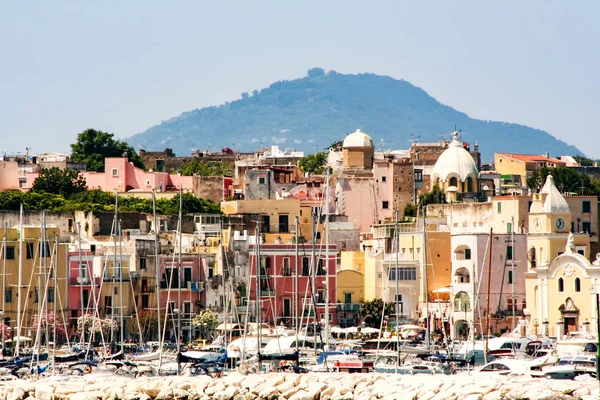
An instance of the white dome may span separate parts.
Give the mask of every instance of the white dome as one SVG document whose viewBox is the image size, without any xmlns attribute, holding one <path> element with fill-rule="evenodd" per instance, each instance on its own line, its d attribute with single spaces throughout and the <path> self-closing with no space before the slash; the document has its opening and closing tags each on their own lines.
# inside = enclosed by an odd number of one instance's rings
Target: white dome
<svg viewBox="0 0 600 400">
<path fill-rule="evenodd" d="M 540 193 L 545 193 L 546 195 L 542 211 L 548 213 L 569 213 L 570 211 L 569 206 L 565 199 L 556 187 L 553 179 L 552 175 L 549 174 L 546 179 L 546 181 Z"/>
<path fill-rule="evenodd" d="M 343 148 L 354 147 L 374 147 L 373 141 L 371 137 L 367 134 L 357 129 L 356 131 L 350 134 L 344 139 L 343 144 Z"/>
<path fill-rule="evenodd" d="M 441 154 L 436 163 L 433 170 L 432 177 L 434 181 L 438 178 L 443 182 L 447 182 L 450 178 L 455 177 L 461 182 L 465 182 L 467 178 L 477 179 L 478 175 L 478 170 L 473 158 L 458 140 L 458 133 L 454 131 L 453 139 L 448 148 Z"/>
</svg>

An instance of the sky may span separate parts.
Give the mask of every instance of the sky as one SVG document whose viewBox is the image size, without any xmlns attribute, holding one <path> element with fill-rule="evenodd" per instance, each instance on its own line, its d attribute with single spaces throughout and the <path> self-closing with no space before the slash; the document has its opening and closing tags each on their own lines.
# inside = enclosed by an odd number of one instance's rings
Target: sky
<svg viewBox="0 0 600 400">
<path fill-rule="evenodd" d="M 241 93 L 263 88 L 278 80 L 301 78 L 312 66 L 345 73 L 374 73 L 404 79 L 421 88 L 440 101 L 475 118 L 518 123 L 542 129 L 595 158 L 600 158 L 600 36 L 599 1 L 372 1 L 214 1 L 180 0 L 175 2 L 144 0 L 82 2 L 57 0 L 50 2 L 0 0 L 0 152 L 42 153 L 49 151 L 68 152 L 78 133 L 90 127 L 113 133 L 123 139 L 188 110 L 239 99 Z"/>
</svg>

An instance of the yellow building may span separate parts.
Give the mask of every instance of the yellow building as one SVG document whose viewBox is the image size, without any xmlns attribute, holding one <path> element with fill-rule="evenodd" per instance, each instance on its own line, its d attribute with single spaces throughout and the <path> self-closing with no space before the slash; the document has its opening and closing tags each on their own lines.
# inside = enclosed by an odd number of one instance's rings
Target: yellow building
<svg viewBox="0 0 600 400">
<path fill-rule="evenodd" d="M 339 325 L 348 326 L 356 325 L 361 321 L 357 313 L 360 308 L 361 302 L 365 300 L 365 294 L 364 271 L 366 253 L 361 251 L 349 252 L 351 251 L 344 251 L 340 253 L 340 268 L 337 274 L 337 313 Z"/>
<path fill-rule="evenodd" d="M 494 159 L 495 163 L 495 168 L 498 174 L 511 176 L 515 175 L 520 176 L 520 183 L 522 187 L 527 187 L 526 180 L 536 171 L 538 171 L 545 167 L 548 168 L 565 167 L 566 163 L 557 159 L 549 157 L 549 155 L 514 154 L 504 153 L 495 153 Z"/>
<path fill-rule="evenodd" d="M 595 295 L 591 289 L 599 287 L 600 266 L 593 265 L 587 260 L 590 256 L 590 239 L 588 234 L 574 234 L 570 232 L 572 219 L 571 213 L 567 202 L 554 185 L 553 177 L 549 175 L 541 192 L 534 196 L 529 215 L 528 255 L 529 267 L 526 277 L 527 305 L 530 312 L 528 330 L 530 334 L 547 335 L 560 337 L 567 332 L 584 330 L 591 325 L 595 327 Z"/>
<path fill-rule="evenodd" d="M 17 336 L 18 309 L 20 306 L 21 328 L 20 336 L 26 336 L 34 340 L 36 334 L 37 326 L 32 326 L 33 317 L 39 314 L 40 310 L 51 312 L 55 310 L 60 322 L 68 320 L 67 287 L 68 283 L 67 274 L 68 244 L 60 243 L 59 239 L 60 234 L 57 228 L 46 228 L 43 233 L 40 227 L 23 227 L 23 241 L 19 242 L 19 230 L 14 228 L 0 229 L 0 237 L 2 241 L 0 248 L 0 264 L 2 272 L 1 280 L 4 291 L 4 296 L 2 304 L 4 311 L 4 322 L 11 327 L 11 336 Z M 22 262 L 21 273 L 21 286 L 19 286 L 19 262 Z"/>
</svg>

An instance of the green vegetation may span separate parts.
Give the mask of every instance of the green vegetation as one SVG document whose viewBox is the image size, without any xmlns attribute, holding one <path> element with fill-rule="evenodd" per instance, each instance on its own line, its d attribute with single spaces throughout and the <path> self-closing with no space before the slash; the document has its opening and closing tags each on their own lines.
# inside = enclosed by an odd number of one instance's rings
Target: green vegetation
<svg viewBox="0 0 600 400">
<path fill-rule="evenodd" d="M 230 163 L 225 161 L 219 162 L 207 162 L 196 159 L 192 159 L 181 166 L 181 174 L 185 176 L 191 176 L 195 175 L 206 176 L 233 176 L 233 165 Z"/>
<path fill-rule="evenodd" d="M 580 166 L 593 166 L 594 164 L 594 160 L 581 156 L 573 156 L 574 159 L 578 162 Z"/>
<path fill-rule="evenodd" d="M 114 139 L 114 134 L 112 134 L 92 129 L 88 129 L 78 134 L 76 143 L 71 144 L 72 153 L 71 158 L 71 162 L 85 162 L 87 171 L 104 172 L 104 159 L 108 157 L 122 157 L 125 153 L 129 160 L 137 167 L 144 169 L 144 165 L 141 159 L 132 146 L 124 142 Z"/>
<path fill-rule="evenodd" d="M 321 174 L 325 171 L 327 160 L 327 152 L 318 152 L 314 154 L 309 154 L 299 160 L 299 167 L 304 173 L 315 174 Z"/>
<path fill-rule="evenodd" d="M 239 99 L 221 105 L 192 110 L 168 119 L 144 132 L 127 139 L 134 146 L 143 145 L 147 148 L 163 148 L 169 145 L 176 153 L 187 154 L 192 147 L 198 147 L 210 143 L 213 148 L 230 147 L 240 151 L 253 151 L 261 144 L 266 145 L 277 143 L 284 147 L 293 147 L 308 153 L 343 139 L 346 133 L 360 129 L 372 136 L 376 144 L 385 143 L 387 148 L 406 148 L 411 134 L 425 142 L 438 142 L 443 131 L 447 140 L 455 125 L 464 132 L 463 140 L 473 143 L 477 140 L 483 161 L 492 161 L 494 152 L 513 153 L 517 148 L 520 153 L 538 154 L 548 152 L 554 155 L 583 153 L 543 131 L 511 123 L 478 120 L 440 103 L 421 89 L 405 81 L 373 74 L 342 74 L 313 67 L 304 78 L 272 83 L 268 88 L 246 93 Z"/>
<path fill-rule="evenodd" d="M 379 328 L 381 322 L 382 316 L 392 316 L 395 312 L 395 307 L 394 303 L 390 302 L 385 303 L 385 310 L 384 307 L 384 303 L 382 299 L 375 299 L 370 301 L 364 301 L 361 305 L 359 310 L 359 314 L 363 317 L 366 325 L 373 327 Z"/>
<path fill-rule="evenodd" d="M 115 195 L 99 190 L 90 190 L 74 194 L 68 197 L 59 194 L 31 192 L 27 193 L 16 190 L 0 191 L 0 210 L 18 210 L 21 202 L 26 210 L 33 211 L 40 211 L 44 210 L 54 212 L 82 211 L 89 212 L 114 211 Z M 183 213 L 220 213 L 220 207 L 210 200 L 198 198 L 189 193 L 183 193 Z M 125 197 L 119 196 L 119 211 L 126 212 L 139 212 L 152 213 L 152 200 L 133 197 Z M 157 213 L 165 215 L 173 215 L 179 213 L 179 194 L 169 199 L 157 199 L 156 204 Z"/>
<path fill-rule="evenodd" d="M 432 191 L 419 195 L 418 205 L 414 205 L 411 203 L 407 204 L 404 209 L 404 217 L 416 217 L 418 213 L 421 209 L 429 204 L 442 204 L 446 203 L 444 194 L 441 189 L 437 186 L 433 186 Z"/>
<path fill-rule="evenodd" d="M 60 169 L 56 167 L 46 169 L 42 169 L 39 176 L 37 177 L 32 186 L 31 191 L 34 192 L 57 194 L 68 197 L 74 194 L 83 192 L 87 190 L 86 182 L 82 175 L 77 171 L 66 169 Z"/>
<path fill-rule="evenodd" d="M 541 189 L 545 182 L 548 174 L 552 174 L 556 187 L 563 193 L 573 193 L 579 195 L 593 195 L 600 196 L 600 180 L 589 176 L 585 173 L 581 173 L 571 168 L 560 167 L 556 168 L 548 168 L 544 167 L 539 171 L 535 171 L 527 180 L 527 186 L 531 189 L 536 190 Z"/>
</svg>

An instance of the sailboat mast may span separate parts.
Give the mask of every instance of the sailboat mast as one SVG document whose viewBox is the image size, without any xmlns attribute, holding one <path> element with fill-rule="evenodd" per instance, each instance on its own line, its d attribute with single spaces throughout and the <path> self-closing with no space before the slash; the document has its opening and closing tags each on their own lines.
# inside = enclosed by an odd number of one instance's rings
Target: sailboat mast
<svg viewBox="0 0 600 400">
<path fill-rule="evenodd" d="M 294 291 L 295 294 L 294 299 L 294 306 L 295 326 L 296 336 L 298 336 L 300 327 L 299 316 L 299 270 L 300 266 L 299 259 L 299 216 L 296 216 L 295 219 L 295 268 Z M 298 351 L 299 342 L 300 341 L 296 340 L 296 351 Z"/>
<path fill-rule="evenodd" d="M 118 228 L 119 234 L 119 257 L 120 261 L 119 266 L 119 305 L 120 327 L 121 325 L 120 334 L 120 339 L 121 345 L 124 351 L 123 345 L 124 345 L 124 315 L 123 302 L 123 267 L 122 265 L 123 259 L 122 249 L 123 239 L 121 221 L 120 219 L 119 222 Z"/>
<path fill-rule="evenodd" d="M 516 319 L 515 311 L 516 307 L 515 300 L 515 265 L 514 256 L 515 252 L 514 241 L 514 216 L 511 220 L 511 279 L 512 301 L 511 299 L 512 305 L 512 331 L 516 330 L 515 329 L 515 317 Z"/>
<path fill-rule="evenodd" d="M 262 342 L 261 333 L 262 335 L 262 305 L 261 296 L 260 289 L 261 291 L 260 283 L 262 262 L 261 261 L 261 253 L 260 249 L 261 235 L 260 219 L 257 223 L 256 234 L 256 301 L 256 310 L 257 332 L 257 348 L 259 364 L 259 373 L 260 371 L 260 353 Z"/>
<path fill-rule="evenodd" d="M 116 192 L 115 197 L 115 209 L 113 227 L 114 250 L 113 253 L 113 268 L 111 280 L 111 323 L 114 323 L 114 295 L 115 277 L 115 273 L 117 269 L 117 246 L 118 224 L 118 195 Z M 111 328 L 111 346 L 114 340 L 114 332 Z"/>
<path fill-rule="evenodd" d="M 330 294 L 329 281 L 330 278 L 329 273 L 329 208 L 330 191 L 329 189 L 330 181 L 330 170 L 331 169 L 327 168 L 326 183 L 326 201 L 325 208 L 326 206 L 325 223 L 325 294 L 325 304 L 324 308 L 325 324 L 325 344 L 329 349 L 329 298 Z"/>
<path fill-rule="evenodd" d="M 22 298 L 21 294 L 22 282 L 23 256 L 23 204 L 20 204 L 19 225 L 19 260 L 18 271 L 17 306 L 17 341 L 15 355 L 17 358 L 20 354 L 20 350 L 21 324 L 21 310 Z"/>
<path fill-rule="evenodd" d="M 54 375 L 56 368 L 56 361 L 55 363 L 57 340 L 57 307 L 58 285 L 58 243 L 59 245 L 58 234 L 55 238 L 54 257 L 54 261 L 51 265 L 53 276 L 54 289 L 53 290 L 53 321 L 53 340 L 54 344 L 52 347 L 52 370 Z"/>
<path fill-rule="evenodd" d="M 182 306 L 181 299 L 182 293 L 181 291 L 182 277 L 182 214 L 183 201 L 182 194 L 183 196 L 182 186 L 180 186 L 179 201 L 180 199 L 179 210 L 179 228 L 178 237 L 179 245 L 178 266 L 177 303 L 178 310 L 177 317 L 177 352 L 180 353 L 180 344 L 183 337 L 182 332 L 182 323 L 181 319 L 182 313 Z"/>
<path fill-rule="evenodd" d="M 157 223 L 156 206 L 156 194 L 153 188 L 152 194 L 153 216 L 153 223 L 155 236 L 154 240 L 155 256 L 155 265 L 156 285 L 157 307 L 157 323 L 158 335 L 157 337 L 159 345 L 159 362 L 158 366 L 159 372 L 162 365 L 162 355 L 161 324 L 161 314 L 160 291 L 161 288 L 160 283 L 160 277 L 161 275 L 159 261 L 159 247 L 158 243 L 159 227 Z"/>
<path fill-rule="evenodd" d="M 396 369 L 395 371 L 397 374 L 400 363 L 400 348 L 401 350 L 400 341 L 399 318 L 399 263 L 399 211 L 395 209 L 395 259 L 396 263 L 395 268 L 395 302 L 396 342 L 397 350 Z"/>
<path fill-rule="evenodd" d="M 488 345 L 488 340 L 490 325 L 490 317 L 489 313 L 490 307 L 490 301 L 491 279 L 492 256 L 493 240 L 493 228 L 490 228 L 490 237 L 488 269 L 487 290 L 487 297 L 486 302 L 487 300 L 486 311 L 486 319 L 485 342 L 485 353 L 486 361 L 487 363 Z"/>
<path fill-rule="evenodd" d="M 6 269 L 7 257 L 6 253 L 7 249 L 8 221 L 4 221 L 4 229 L 3 248 L 2 252 L 3 256 L 2 281 L 2 294 L 6 293 Z M 5 327 L 5 320 L 6 322 L 5 315 L 5 294 L 2 297 L 2 331 L 0 332 L 2 343 L 2 353 L 5 348 L 5 337 L 4 333 Z M 4 357 L 4 354 L 0 355 Z"/>
<path fill-rule="evenodd" d="M 426 329 L 426 335 L 425 337 L 427 350 L 429 351 L 430 345 L 430 331 L 429 308 L 429 294 L 428 275 L 427 252 L 427 248 L 426 215 L 426 206 L 423 206 L 422 210 L 423 218 L 422 217 L 423 225 L 423 247 L 422 245 L 424 261 L 425 285 L 425 297 Z"/>
<path fill-rule="evenodd" d="M 82 260 L 81 237 L 81 222 L 77 222 L 78 230 L 78 270 L 80 293 L 81 308 L 82 328 L 80 342 L 82 344 L 84 343 L 85 329 L 84 330 L 85 325 L 84 316 L 85 306 L 83 296 L 83 285 L 84 281 L 82 267 Z"/>
</svg>

